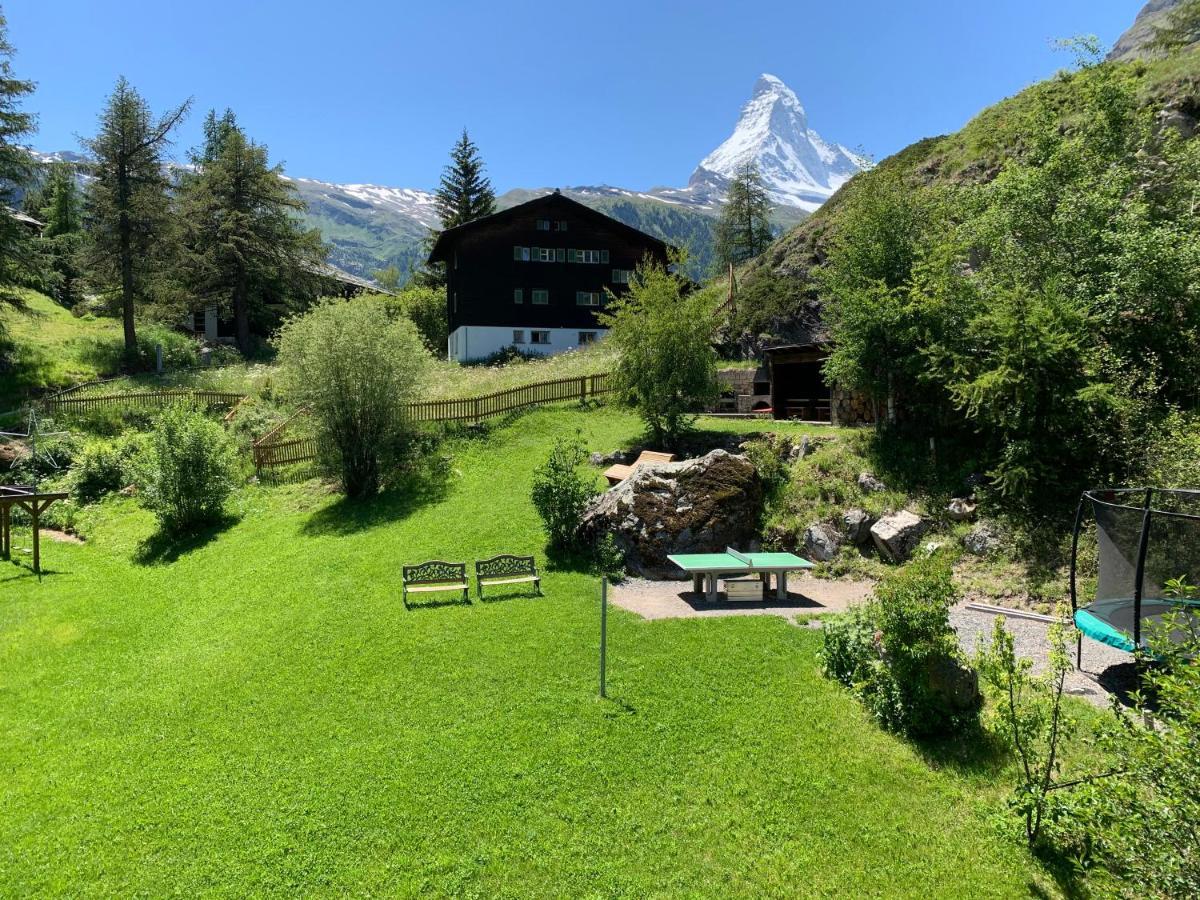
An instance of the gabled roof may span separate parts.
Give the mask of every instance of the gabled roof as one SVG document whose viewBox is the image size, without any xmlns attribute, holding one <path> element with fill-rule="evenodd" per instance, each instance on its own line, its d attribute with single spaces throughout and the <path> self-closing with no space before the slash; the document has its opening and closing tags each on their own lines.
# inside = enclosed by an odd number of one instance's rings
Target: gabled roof
<svg viewBox="0 0 1200 900">
<path fill-rule="evenodd" d="M 548 215 L 554 215 L 553 210 L 568 211 L 572 214 L 601 221 L 609 227 L 646 243 L 655 245 L 665 253 L 672 248 L 665 242 L 562 194 L 558 190 L 459 226 L 442 231 L 438 236 L 429 255 L 429 262 L 447 259 L 452 247 L 462 235 L 472 231 L 502 224 L 520 216 L 544 211 Z"/>
</svg>

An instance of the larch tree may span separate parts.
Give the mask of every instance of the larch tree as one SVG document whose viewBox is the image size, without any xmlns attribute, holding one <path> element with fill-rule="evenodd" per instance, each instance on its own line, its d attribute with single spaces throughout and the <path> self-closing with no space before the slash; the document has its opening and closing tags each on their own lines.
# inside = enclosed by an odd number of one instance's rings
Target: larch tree
<svg viewBox="0 0 1200 900">
<path fill-rule="evenodd" d="M 282 177 L 282 166 L 269 164 L 267 147 L 250 141 L 228 112 L 222 120 L 211 114 L 205 128 L 205 146 L 192 156 L 198 170 L 183 179 L 180 192 L 186 251 L 185 280 L 193 295 L 233 314 L 238 347 L 244 354 L 252 350 L 252 321 L 262 315 L 268 303 L 286 302 L 311 295 L 314 276 L 325 260 L 326 251 L 317 232 L 305 229 L 298 217 L 305 207 L 292 184 Z M 210 133 L 209 122 L 217 123 Z"/>
<path fill-rule="evenodd" d="M 13 207 L 16 191 L 29 183 L 33 175 L 33 159 L 20 142 L 34 131 L 36 122 L 34 115 L 22 110 L 22 100 L 34 91 L 34 82 L 15 78 L 11 62 L 14 50 L 7 38 L 7 23 L 0 12 L 0 206 Z M 0 303 L 19 305 L 19 296 L 14 290 L 33 270 L 33 255 L 28 230 L 10 215 L 0 215 Z"/>
<path fill-rule="evenodd" d="M 46 291 L 60 304 L 70 307 L 81 298 L 81 271 L 79 258 L 84 237 L 82 229 L 83 225 L 82 193 L 78 185 L 75 168 L 71 163 L 57 162 L 51 166 L 46 182 L 40 194 L 41 202 L 37 213 L 45 224 L 41 242 L 44 260 L 43 268 Z"/>
<path fill-rule="evenodd" d="M 730 183 L 726 202 L 717 225 L 715 249 L 717 260 L 722 269 L 750 260 L 762 253 L 770 244 L 774 237 L 770 222 L 771 204 L 757 166 L 753 163 L 749 163 L 739 169 Z"/>
<path fill-rule="evenodd" d="M 117 83 L 101 114 L 98 135 L 83 142 L 94 162 L 85 198 L 86 266 L 89 279 L 99 291 L 116 294 L 121 302 L 126 356 L 133 359 L 137 348 L 135 314 L 138 304 L 153 296 L 157 280 L 171 267 L 173 224 L 168 175 L 164 165 L 171 134 L 190 109 L 190 99 L 156 119 L 142 96 L 122 76 Z"/>
</svg>

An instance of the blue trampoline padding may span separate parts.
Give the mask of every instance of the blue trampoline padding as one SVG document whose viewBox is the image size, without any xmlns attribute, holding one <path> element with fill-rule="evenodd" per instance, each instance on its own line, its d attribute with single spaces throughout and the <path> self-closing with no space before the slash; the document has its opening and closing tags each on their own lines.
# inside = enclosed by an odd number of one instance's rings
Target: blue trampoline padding
<svg viewBox="0 0 1200 900">
<path fill-rule="evenodd" d="M 1077 609 L 1074 614 L 1074 621 L 1078 629 L 1088 637 L 1129 653 L 1135 652 L 1135 645 L 1131 636 L 1092 614 L 1087 609 Z"/>
</svg>

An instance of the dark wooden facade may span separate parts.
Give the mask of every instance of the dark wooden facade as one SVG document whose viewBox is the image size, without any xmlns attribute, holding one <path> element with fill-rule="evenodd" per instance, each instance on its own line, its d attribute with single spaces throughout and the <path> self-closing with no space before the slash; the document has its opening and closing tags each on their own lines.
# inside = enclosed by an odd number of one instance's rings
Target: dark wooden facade
<svg viewBox="0 0 1200 900">
<path fill-rule="evenodd" d="M 429 257 L 446 265 L 448 318 L 450 333 L 463 326 L 490 326 L 535 329 L 597 329 L 596 313 L 607 304 L 606 291 L 622 294 L 627 286 L 614 278 L 614 272 L 632 272 L 647 256 L 666 265 L 669 249 L 665 243 L 556 192 L 441 233 Z M 599 295 L 600 307 L 580 304 L 578 294 Z M 545 291 L 546 303 L 534 303 L 535 291 Z M 553 254 L 553 261 L 537 261 L 547 251 Z"/>
</svg>

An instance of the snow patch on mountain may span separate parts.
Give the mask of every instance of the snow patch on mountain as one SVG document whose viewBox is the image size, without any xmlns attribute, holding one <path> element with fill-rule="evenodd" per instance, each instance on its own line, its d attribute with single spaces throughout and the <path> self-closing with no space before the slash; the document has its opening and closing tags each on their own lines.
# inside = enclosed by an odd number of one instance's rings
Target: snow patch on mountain
<svg viewBox="0 0 1200 900">
<path fill-rule="evenodd" d="M 435 194 L 420 189 L 391 187 L 371 184 L 336 184 L 305 178 L 289 178 L 309 201 L 317 197 L 328 202 L 340 203 L 352 207 L 364 205 L 409 218 L 428 228 L 440 228 L 440 220 L 437 213 Z"/>
<path fill-rule="evenodd" d="M 763 74 L 755 85 L 752 97 L 743 108 L 733 133 L 700 163 L 692 175 L 687 188 L 676 193 L 712 199 L 723 198 L 730 181 L 739 169 L 749 163 L 756 164 L 772 200 L 776 203 L 813 211 L 856 173 L 867 167 L 867 161 L 844 146 L 827 141 L 809 127 L 806 113 L 795 92 L 776 76 Z"/>
</svg>

